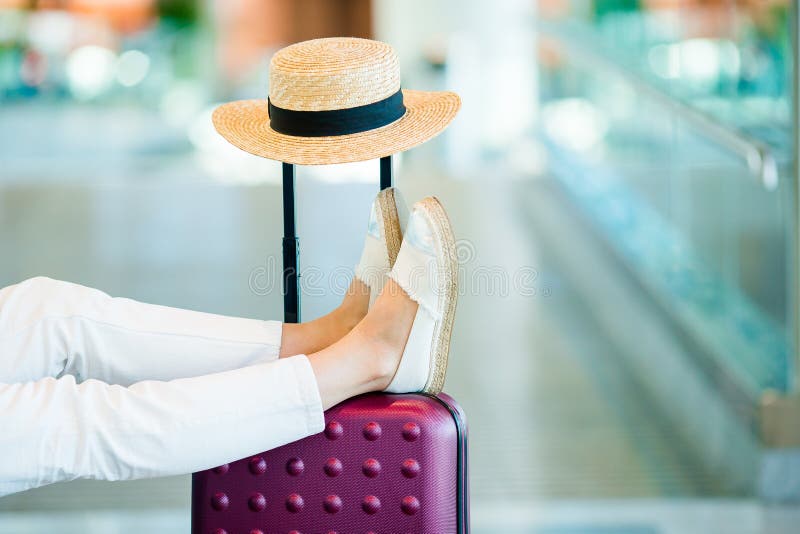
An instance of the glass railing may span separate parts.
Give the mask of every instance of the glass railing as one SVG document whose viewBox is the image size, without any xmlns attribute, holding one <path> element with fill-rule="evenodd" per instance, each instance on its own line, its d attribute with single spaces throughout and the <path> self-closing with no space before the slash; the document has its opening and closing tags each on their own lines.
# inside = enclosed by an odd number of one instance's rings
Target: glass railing
<svg viewBox="0 0 800 534">
<path fill-rule="evenodd" d="M 541 25 L 610 58 L 618 65 L 628 69 L 677 100 L 703 112 L 729 126 L 784 151 L 789 149 L 791 79 L 789 75 L 791 56 L 788 1 L 756 2 L 723 2 L 618 0 L 606 1 L 557 3 L 562 8 L 547 10 L 547 3 L 541 3 Z"/>
<path fill-rule="evenodd" d="M 792 388 L 791 246 L 794 229 L 790 109 L 788 7 L 778 2 L 733 3 L 643 2 L 571 2 L 550 13 L 543 5 L 539 17 L 541 137 L 548 148 L 554 173 L 593 223 L 651 295 L 698 346 L 698 360 L 755 402 L 767 390 L 787 391 Z"/>
</svg>

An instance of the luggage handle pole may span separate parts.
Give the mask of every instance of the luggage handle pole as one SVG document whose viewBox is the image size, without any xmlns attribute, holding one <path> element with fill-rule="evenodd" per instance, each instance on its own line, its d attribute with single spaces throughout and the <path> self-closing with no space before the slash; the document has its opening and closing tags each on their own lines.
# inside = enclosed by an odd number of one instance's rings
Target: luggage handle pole
<svg viewBox="0 0 800 534">
<path fill-rule="evenodd" d="M 282 241 L 283 257 L 283 271 L 282 282 L 284 302 L 284 323 L 298 323 L 300 319 L 299 260 L 299 239 L 296 232 L 295 195 L 296 172 L 293 164 L 283 162 L 282 166 L 283 188 L 283 216 L 284 236 Z M 380 190 L 393 186 L 393 176 L 392 155 L 380 158 Z"/>
<path fill-rule="evenodd" d="M 283 274 L 282 278 L 284 303 L 284 323 L 298 323 L 300 319 L 300 306 L 298 260 L 299 252 L 299 240 L 296 234 L 295 197 L 295 165 L 288 163 L 282 163 L 283 187 L 283 217 L 284 235 L 282 243 L 283 255 Z"/>
<path fill-rule="evenodd" d="M 393 178 L 392 155 L 380 158 L 380 189 L 382 190 L 393 186 Z"/>
</svg>

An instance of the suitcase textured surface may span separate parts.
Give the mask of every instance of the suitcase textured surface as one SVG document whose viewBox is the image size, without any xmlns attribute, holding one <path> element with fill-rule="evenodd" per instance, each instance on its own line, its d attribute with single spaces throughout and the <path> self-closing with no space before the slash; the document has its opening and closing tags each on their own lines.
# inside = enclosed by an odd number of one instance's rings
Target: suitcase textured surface
<svg viewBox="0 0 800 534">
<path fill-rule="evenodd" d="M 193 475 L 192 521 L 194 534 L 325 534 L 384 533 L 465 534 L 469 529 L 466 420 L 458 404 L 448 396 L 368 394 L 346 401 L 325 412 L 326 427 L 324 432 L 261 454 Z"/>
</svg>

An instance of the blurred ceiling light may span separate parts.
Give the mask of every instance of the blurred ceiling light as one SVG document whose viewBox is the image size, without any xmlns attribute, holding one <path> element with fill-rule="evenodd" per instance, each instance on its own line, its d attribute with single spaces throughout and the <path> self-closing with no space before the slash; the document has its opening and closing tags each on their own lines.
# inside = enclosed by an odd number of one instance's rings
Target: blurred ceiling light
<svg viewBox="0 0 800 534">
<path fill-rule="evenodd" d="M 679 44 L 680 48 L 680 54 L 681 74 L 685 77 L 697 81 L 704 81 L 718 78 L 720 71 L 720 55 L 715 42 L 710 39 L 700 39 L 699 38 L 685 41 Z"/>
<path fill-rule="evenodd" d="M 557 143 L 561 145 L 577 151 L 585 151 L 597 145 L 605 135 L 608 129 L 608 122 L 604 115 L 590 102 L 581 98 L 569 98 L 551 102 L 542 107 L 542 121 L 546 134 Z"/>
<path fill-rule="evenodd" d="M 653 72 L 662 78 L 669 79 L 683 78 L 690 82 L 706 85 L 712 85 L 716 83 L 721 75 L 738 77 L 741 66 L 741 59 L 738 47 L 731 40 L 723 39 L 695 38 L 672 44 L 663 44 L 652 47 L 648 53 L 648 61 Z"/>
<path fill-rule="evenodd" d="M 73 16 L 63 11 L 51 10 L 43 10 L 31 13 L 27 25 L 27 36 L 32 47 L 47 54 L 61 54 L 65 52 L 72 46 L 75 32 L 75 21 Z"/>
<path fill-rule="evenodd" d="M 148 72 L 150 64 L 150 60 L 148 56 L 139 50 L 129 50 L 120 55 L 117 65 L 116 77 L 118 82 L 125 87 L 131 87 L 137 85 L 143 81 Z"/>
<path fill-rule="evenodd" d="M 101 94 L 107 90 L 113 82 L 117 58 L 115 53 L 109 49 L 93 45 L 88 45 L 77 48 L 68 55 L 66 63 L 66 72 L 70 90 L 78 100 L 88 100 Z"/>
</svg>

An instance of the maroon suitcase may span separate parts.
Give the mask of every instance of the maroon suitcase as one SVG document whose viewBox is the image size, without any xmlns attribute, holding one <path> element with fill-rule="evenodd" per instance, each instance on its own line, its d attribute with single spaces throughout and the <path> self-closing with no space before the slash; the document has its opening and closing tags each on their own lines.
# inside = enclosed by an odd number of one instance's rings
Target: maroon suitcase
<svg viewBox="0 0 800 534">
<path fill-rule="evenodd" d="M 193 475 L 192 526 L 194 534 L 323 534 L 327 533 L 350 534 L 383 533 L 466 534 L 469 530 L 466 420 L 460 406 L 446 394 L 435 396 L 416 394 L 368 394 L 345 401 L 326 412 L 324 432 L 260 454 Z"/>
</svg>

